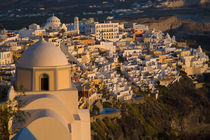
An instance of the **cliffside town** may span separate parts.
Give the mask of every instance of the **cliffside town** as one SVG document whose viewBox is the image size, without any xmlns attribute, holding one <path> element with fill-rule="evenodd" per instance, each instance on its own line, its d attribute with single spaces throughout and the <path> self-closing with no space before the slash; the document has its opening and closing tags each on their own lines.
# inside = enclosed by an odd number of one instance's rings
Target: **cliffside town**
<svg viewBox="0 0 210 140">
<path fill-rule="evenodd" d="M 204 84 L 199 79 L 198 75 L 209 74 L 209 58 L 203 50 L 201 46 L 197 46 L 197 48 L 191 48 L 184 42 L 177 42 L 176 37 L 155 29 L 150 29 L 147 25 L 132 23 L 113 23 L 109 21 L 102 23 L 97 22 L 92 18 L 85 20 L 79 20 L 78 16 L 74 18 L 74 23 L 63 24 L 59 18 L 53 15 L 47 21 L 45 25 L 41 27 L 35 23 L 26 28 L 19 30 L 11 30 L 9 31 L 5 29 L 1 31 L 0 40 L 0 67 L 1 71 L 0 82 L 2 86 L 10 84 L 10 78 L 14 76 L 15 70 L 14 63 L 17 62 L 23 52 L 33 44 L 42 38 L 60 48 L 68 58 L 71 68 L 72 81 L 79 91 L 79 108 L 90 108 L 93 121 L 94 119 L 103 114 L 110 114 L 105 112 L 101 113 L 105 108 L 117 108 L 122 110 L 124 102 L 135 103 L 136 101 L 143 103 L 145 97 L 147 103 L 149 97 L 154 97 L 154 103 L 152 98 L 151 104 L 156 103 L 159 98 L 165 103 L 166 97 L 163 93 L 162 89 L 171 89 L 180 82 L 187 80 L 191 81 L 190 90 L 195 88 L 200 89 Z M 155 108 L 160 108 L 160 113 L 163 105 L 160 102 Z M 118 112 L 111 110 L 111 114 Z M 135 113 L 130 106 L 131 112 Z"/>
<path fill-rule="evenodd" d="M 180 71 L 184 71 L 189 76 L 198 75 L 204 73 L 209 72 L 208 66 L 209 58 L 199 45 L 196 49 L 189 48 L 184 42 L 177 42 L 174 35 L 172 38 L 170 35 L 154 29 L 152 30 L 145 25 L 132 23 L 123 24 L 107 22 L 103 23 L 95 22 L 93 18 L 85 21 L 80 21 L 76 17 L 74 23 L 68 24 L 63 24 L 56 16 L 51 16 L 43 28 L 36 24 L 30 25 L 28 29 L 24 29 L 17 31 L 12 31 L 2 30 L 1 35 L 1 69 L 11 69 L 11 74 L 14 73 L 13 63 L 18 60 L 22 52 L 32 44 L 38 41 L 40 37 L 44 37 L 48 41 L 59 47 L 69 58 L 69 62 L 74 63 L 74 67 L 72 67 L 73 79 L 72 79 L 81 91 L 81 96 L 85 96 L 89 101 L 89 105 L 102 98 L 102 90 L 107 88 L 107 92 L 117 100 L 129 100 L 136 96 L 131 86 L 130 82 L 144 91 L 148 90 L 158 98 L 158 94 L 157 85 L 162 85 L 167 87 L 179 80 L 181 78 Z M 2 83 L 6 82 L 6 76 L 2 75 Z"/>
</svg>

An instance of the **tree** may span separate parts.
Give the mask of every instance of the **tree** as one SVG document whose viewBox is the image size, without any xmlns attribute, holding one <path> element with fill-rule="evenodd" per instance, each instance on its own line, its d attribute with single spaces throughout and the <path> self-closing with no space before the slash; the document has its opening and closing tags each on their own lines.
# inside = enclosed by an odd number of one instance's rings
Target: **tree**
<svg viewBox="0 0 210 140">
<path fill-rule="evenodd" d="M 11 101 L 10 99 L 4 103 L 0 105 L 0 140 L 8 140 L 10 136 L 16 133 L 16 131 L 9 130 L 9 128 L 8 124 L 11 119 L 14 118 L 19 122 L 23 122 L 25 121 L 24 116 L 29 115 L 29 114 L 21 110 L 21 106 L 25 105 L 24 104 L 24 103 L 21 99 L 22 96 L 24 96 L 24 92 L 22 92 L 13 99 Z M 5 92 L 7 92 L 6 90 Z M 17 131 L 19 131 L 18 129 Z"/>
</svg>

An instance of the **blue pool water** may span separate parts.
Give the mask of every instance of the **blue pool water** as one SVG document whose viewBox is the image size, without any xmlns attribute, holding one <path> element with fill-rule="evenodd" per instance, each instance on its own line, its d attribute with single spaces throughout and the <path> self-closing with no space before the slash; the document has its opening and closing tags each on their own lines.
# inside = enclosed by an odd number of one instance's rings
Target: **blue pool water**
<svg viewBox="0 0 210 140">
<path fill-rule="evenodd" d="M 118 111 L 118 109 L 114 108 L 105 108 L 99 113 L 102 114 L 110 114 L 114 113 Z"/>
</svg>

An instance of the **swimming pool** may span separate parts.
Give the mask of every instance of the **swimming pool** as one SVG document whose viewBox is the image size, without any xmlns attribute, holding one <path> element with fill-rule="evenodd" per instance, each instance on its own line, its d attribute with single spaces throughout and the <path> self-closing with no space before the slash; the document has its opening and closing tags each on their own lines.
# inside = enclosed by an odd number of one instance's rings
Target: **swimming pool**
<svg viewBox="0 0 210 140">
<path fill-rule="evenodd" d="M 118 111 L 118 109 L 114 108 L 105 108 L 99 113 L 102 114 L 110 114 L 114 113 Z"/>
</svg>

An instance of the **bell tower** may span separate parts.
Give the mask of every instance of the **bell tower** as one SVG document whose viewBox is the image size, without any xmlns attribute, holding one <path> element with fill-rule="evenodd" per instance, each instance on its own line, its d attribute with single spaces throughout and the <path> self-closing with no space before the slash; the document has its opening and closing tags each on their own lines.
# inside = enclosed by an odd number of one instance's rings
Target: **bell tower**
<svg viewBox="0 0 210 140">
<path fill-rule="evenodd" d="M 66 57 L 63 53 L 59 48 L 54 46 L 50 43 L 46 42 L 45 40 L 41 39 L 41 40 L 27 49 L 24 53 L 20 59 L 16 64 L 16 89 L 23 89 L 26 91 L 38 91 L 47 90 L 51 91 L 56 90 L 70 89 L 72 87 L 71 80 L 70 70 L 70 66 Z"/>
<path fill-rule="evenodd" d="M 88 109 L 78 109 L 78 91 L 71 82 L 71 76 L 70 65 L 64 53 L 57 47 L 53 46 L 53 44 L 49 43 L 42 39 L 31 46 L 24 52 L 19 60 L 16 64 L 16 75 L 15 90 L 12 85 L 9 91 L 9 99 L 12 100 L 18 96 L 24 104 L 21 106 L 21 110 L 31 115 L 27 116 L 23 116 L 25 122 L 20 122 L 14 117 L 9 124 L 10 129 L 18 132 L 13 138 L 17 140 L 29 139 L 48 140 L 56 140 L 60 139 L 65 140 L 91 140 L 90 129 L 90 115 Z M 23 89 L 24 91 L 24 95 L 21 94 Z"/>
</svg>

